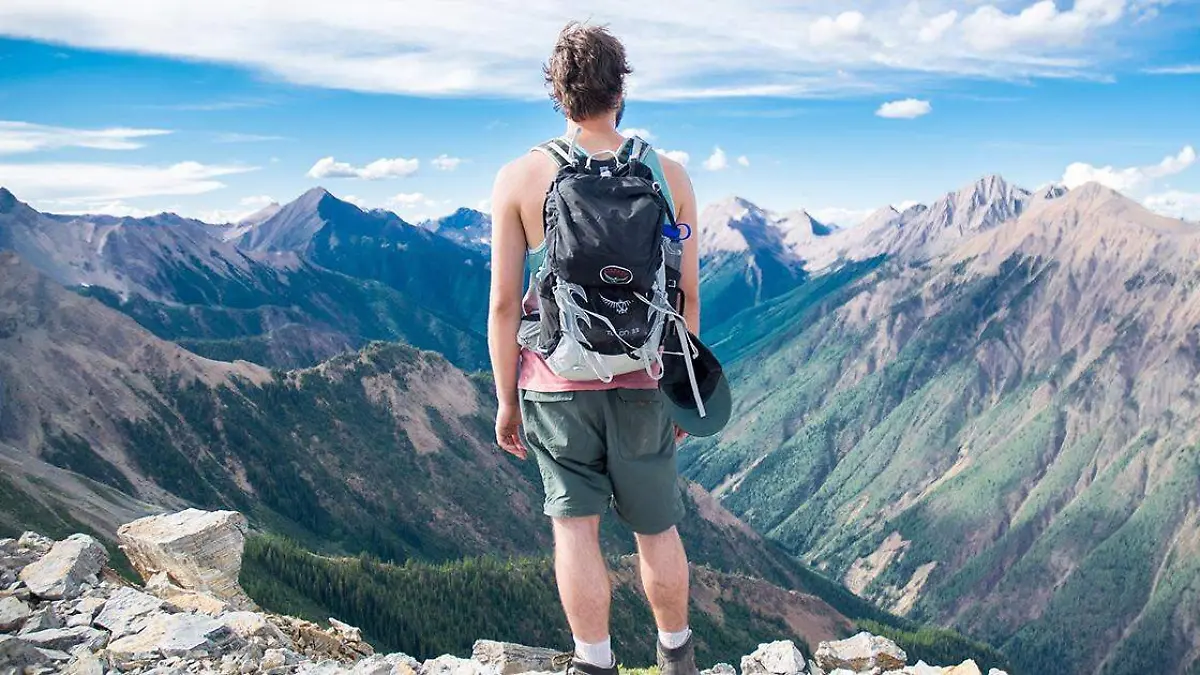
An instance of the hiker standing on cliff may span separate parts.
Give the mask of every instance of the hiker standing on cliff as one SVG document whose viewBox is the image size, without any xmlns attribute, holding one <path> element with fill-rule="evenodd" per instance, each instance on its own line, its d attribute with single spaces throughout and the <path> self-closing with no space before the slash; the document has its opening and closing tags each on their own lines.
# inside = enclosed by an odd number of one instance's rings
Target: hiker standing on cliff
<svg viewBox="0 0 1200 675">
<path fill-rule="evenodd" d="M 566 117 L 566 132 L 501 168 L 494 185 L 489 345 L 498 398 L 497 441 L 504 450 L 522 459 L 531 451 L 539 465 L 545 489 L 545 512 L 553 521 L 557 587 L 575 642 L 570 671 L 592 675 L 617 674 L 609 633 L 611 587 L 599 540 L 600 517 L 611 506 L 636 535 L 641 575 L 658 629 L 658 661 L 664 675 L 694 675 L 697 671 L 688 619 L 688 563 L 676 525 L 684 515 L 674 452 L 683 434 L 673 423 L 659 395 L 663 348 L 671 335 L 699 332 L 698 239 L 686 223 L 696 223 L 695 197 L 686 170 L 637 138 L 625 138 L 618 132 L 629 68 L 622 43 L 603 27 L 571 23 L 562 31 L 544 71 L 555 105 Z M 526 268 L 530 269 L 529 290 L 523 295 Z"/>
</svg>

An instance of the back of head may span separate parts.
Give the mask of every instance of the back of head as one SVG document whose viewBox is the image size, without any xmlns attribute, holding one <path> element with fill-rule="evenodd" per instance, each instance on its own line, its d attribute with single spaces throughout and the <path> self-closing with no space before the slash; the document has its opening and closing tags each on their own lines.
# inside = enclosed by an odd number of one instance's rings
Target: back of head
<svg viewBox="0 0 1200 675">
<path fill-rule="evenodd" d="M 623 44 L 604 27 L 571 22 L 561 32 L 548 62 L 544 67 L 545 78 L 556 106 L 569 120 L 580 121 L 609 113 L 619 108 L 623 100 L 625 77 L 631 73 Z"/>
</svg>

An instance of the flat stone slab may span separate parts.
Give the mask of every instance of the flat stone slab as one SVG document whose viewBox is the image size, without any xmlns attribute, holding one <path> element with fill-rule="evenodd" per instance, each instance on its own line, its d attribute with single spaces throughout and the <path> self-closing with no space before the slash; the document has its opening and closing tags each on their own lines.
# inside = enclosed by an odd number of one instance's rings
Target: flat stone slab
<svg viewBox="0 0 1200 675">
<path fill-rule="evenodd" d="M 81 593 L 83 584 L 100 573 L 108 560 L 108 553 L 98 541 L 86 534 L 75 534 L 65 540 L 54 543 L 50 550 L 40 559 L 24 567 L 18 576 L 29 588 L 31 592 L 40 598 L 54 600 L 77 597 Z"/>
</svg>

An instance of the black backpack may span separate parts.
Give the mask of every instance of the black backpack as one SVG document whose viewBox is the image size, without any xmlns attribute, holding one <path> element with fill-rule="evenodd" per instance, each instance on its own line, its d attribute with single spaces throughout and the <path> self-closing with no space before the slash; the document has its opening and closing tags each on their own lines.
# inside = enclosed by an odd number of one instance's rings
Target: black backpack
<svg viewBox="0 0 1200 675">
<path fill-rule="evenodd" d="M 668 319 L 682 321 L 677 306 L 682 252 L 681 233 L 675 222 L 673 210 L 652 168 L 643 161 L 651 146 L 636 137 L 627 140 L 618 151 L 585 157 L 576 153 L 575 145 L 559 137 L 534 148 L 555 159 L 560 168 L 546 194 L 544 213 L 546 252 L 544 264 L 532 277 L 539 301 L 538 312 L 523 318 L 520 343 L 542 355 L 553 372 L 567 379 L 610 381 L 613 377 L 642 369 L 657 376 L 655 366 L 661 366 L 660 348 Z"/>
</svg>

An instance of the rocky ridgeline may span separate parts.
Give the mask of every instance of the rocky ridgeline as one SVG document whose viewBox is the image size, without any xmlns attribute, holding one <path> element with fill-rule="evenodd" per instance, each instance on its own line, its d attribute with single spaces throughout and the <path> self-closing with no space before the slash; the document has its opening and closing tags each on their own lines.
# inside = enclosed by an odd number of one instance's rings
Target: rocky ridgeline
<svg viewBox="0 0 1200 675">
<path fill-rule="evenodd" d="M 446 655 L 422 663 L 404 654 L 376 655 L 358 629 L 331 618 L 329 629 L 300 619 L 260 611 L 238 584 L 246 524 L 239 513 L 191 510 L 139 519 L 118 529 L 119 544 L 146 585 L 138 589 L 109 569 L 107 550 L 92 537 L 80 533 L 58 542 L 28 531 L 18 539 L 0 539 L 0 675 L 136 673 L 147 675 L 280 675 L 297 673 L 319 675 L 509 675 L 554 672 L 556 650 L 480 640 L 469 659 Z M 845 675 L 899 673 L 911 675 L 982 675 L 972 661 L 952 668 L 908 665 L 905 653 L 889 640 L 863 633 L 847 640 L 822 644 L 809 663 L 791 641 L 765 644 L 741 661 L 741 675 Z M 734 666 L 720 663 L 705 675 L 738 675 Z"/>
</svg>

